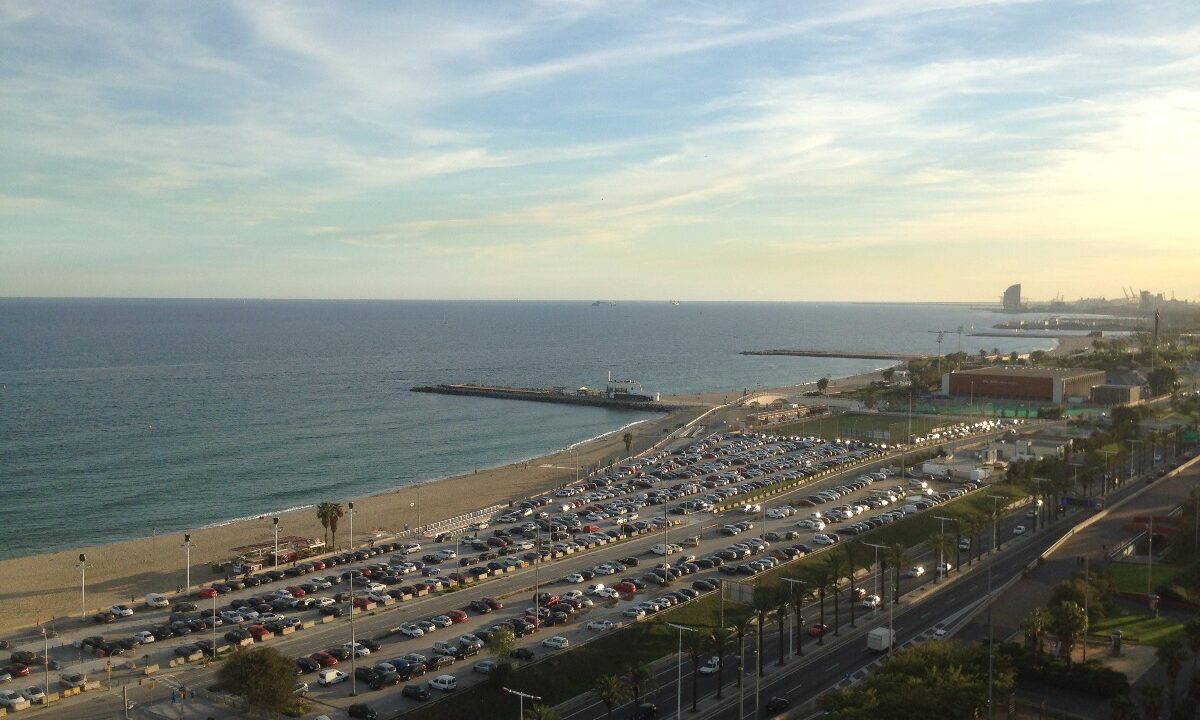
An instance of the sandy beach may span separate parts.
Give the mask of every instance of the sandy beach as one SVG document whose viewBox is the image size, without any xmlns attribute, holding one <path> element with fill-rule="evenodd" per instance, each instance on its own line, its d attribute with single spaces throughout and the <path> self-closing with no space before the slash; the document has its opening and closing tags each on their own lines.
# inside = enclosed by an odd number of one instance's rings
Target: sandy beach
<svg viewBox="0 0 1200 720">
<path fill-rule="evenodd" d="M 170 592 L 185 584 L 185 554 L 182 531 L 150 537 L 0 561 L 0 632 L 81 616 L 79 552 L 87 555 L 86 609 L 89 614 L 118 602 L 140 601 L 147 592 Z M 376 536 L 386 536 L 418 523 L 416 501 L 420 500 L 420 523 L 426 524 L 481 508 L 524 498 L 575 480 L 577 462 L 582 469 L 625 456 L 621 432 L 534 459 L 355 499 L 355 540 L 361 544 Z M 194 587 L 223 577 L 212 572 L 211 562 L 234 558 L 233 548 L 273 540 L 271 516 L 265 516 L 192 531 L 191 582 Z M 634 426 L 633 453 L 642 451 L 710 408 L 742 399 L 742 390 L 671 396 L 663 400 L 681 406 L 681 410 Z M 320 538 L 324 533 L 312 507 L 280 514 L 280 537 L 291 535 Z M 750 396 L 765 394 L 796 395 L 815 387 L 815 383 L 782 387 L 751 389 Z M 835 380 L 830 390 L 846 390 L 879 378 L 876 372 Z M 349 539 L 349 521 L 343 518 L 335 541 L 344 549 Z M 352 498 L 321 498 L 344 503 Z M 136 523 L 136 512 L 130 512 L 130 523 Z"/>
</svg>

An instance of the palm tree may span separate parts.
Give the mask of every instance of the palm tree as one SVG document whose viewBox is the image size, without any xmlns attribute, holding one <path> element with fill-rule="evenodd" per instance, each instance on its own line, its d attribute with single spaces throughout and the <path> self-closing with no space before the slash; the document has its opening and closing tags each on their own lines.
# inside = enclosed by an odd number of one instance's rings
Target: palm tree
<svg viewBox="0 0 1200 720">
<path fill-rule="evenodd" d="M 1045 637 L 1050 625 L 1049 615 L 1043 607 L 1036 607 L 1023 620 L 1021 626 L 1025 636 L 1026 647 L 1035 648 L 1041 653 L 1044 648 Z"/>
<path fill-rule="evenodd" d="M 956 518 L 953 525 L 954 535 L 955 568 L 961 573 L 961 543 L 963 535 L 962 518 Z"/>
<path fill-rule="evenodd" d="M 537 703 L 524 710 L 524 720 L 559 720 L 559 716 L 551 706 L 539 703 Z"/>
<path fill-rule="evenodd" d="M 338 521 L 343 515 L 343 510 L 340 503 L 329 502 L 325 501 L 318 504 L 316 508 L 316 514 L 326 532 L 325 534 L 326 548 L 331 548 L 330 539 L 330 531 L 332 531 L 334 543 L 336 538 L 336 533 Z"/>
<path fill-rule="evenodd" d="M 1187 653 L 1181 640 L 1177 638 L 1170 638 L 1162 643 L 1156 653 L 1157 661 L 1163 665 L 1169 682 L 1167 689 L 1170 706 L 1170 715 L 1174 717 L 1177 679 L 1182 669 Z"/>
<path fill-rule="evenodd" d="M 850 627 L 856 627 L 856 601 L 854 589 L 855 585 L 855 574 L 858 567 L 858 556 L 855 551 L 856 543 L 847 543 L 844 547 L 845 551 L 844 555 L 848 572 L 850 590 L 849 595 L 850 623 Z"/>
<path fill-rule="evenodd" d="M 633 439 L 633 433 L 628 431 L 623 434 L 622 439 L 625 447 L 625 451 L 627 456 L 631 454 L 631 450 Z"/>
<path fill-rule="evenodd" d="M 1193 620 L 1188 622 L 1184 627 L 1184 633 L 1187 639 L 1188 648 L 1191 653 L 1193 661 L 1193 682 L 1197 677 L 1197 660 L 1200 659 L 1200 620 Z"/>
<path fill-rule="evenodd" d="M 1161 714 L 1162 702 L 1162 686 L 1156 683 L 1148 683 L 1138 687 L 1137 696 L 1139 705 L 1140 705 L 1147 720 L 1158 720 Z"/>
<path fill-rule="evenodd" d="M 840 583 L 845 571 L 845 561 L 843 556 L 835 553 L 831 553 L 827 555 L 824 565 L 827 571 L 826 579 L 835 596 L 833 605 L 835 616 L 835 621 L 833 634 L 836 636 L 840 634 L 840 610 L 839 606 L 840 592 Z"/>
<path fill-rule="evenodd" d="M 608 674 L 597 677 L 590 691 L 605 705 L 608 720 L 611 720 L 614 707 L 628 698 L 628 689 L 617 675 Z"/>
<path fill-rule="evenodd" d="M 827 573 L 821 568 L 816 568 L 818 572 L 813 576 L 819 597 L 819 619 L 820 631 L 817 636 L 818 638 L 818 645 L 823 645 L 823 640 L 825 624 L 825 600 L 828 586 L 827 577 Z"/>
<path fill-rule="evenodd" d="M 763 646 L 767 617 L 776 607 L 775 588 L 763 585 L 756 585 L 753 590 L 752 605 L 757 618 L 758 631 L 757 643 L 758 647 L 757 666 L 759 677 L 765 676 L 763 660 Z"/>
<path fill-rule="evenodd" d="M 743 687 L 744 673 L 744 640 L 752 622 L 751 616 L 744 616 L 734 621 L 733 626 L 733 630 L 738 642 L 738 655 L 739 661 L 738 665 L 737 684 L 738 688 Z"/>
<path fill-rule="evenodd" d="M 717 670 L 717 681 L 718 685 L 717 694 L 717 699 L 722 699 L 723 695 L 723 676 L 724 660 L 728 650 L 729 643 L 732 637 L 732 633 L 727 627 L 716 627 L 708 634 L 706 638 L 712 651 L 719 659 Z"/>
<path fill-rule="evenodd" d="M 1087 616 L 1083 609 L 1077 603 L 1069 601 L 1063 601 L 1049 610 L 1049 628 L 1059 641 L 1059 656 L 1066 659 L 1069 664 L 1072 658 L 1072 651 L 1077 641 L 1086 634 L 1088 625 Z"/>
<path fill-rule="evenodd" d="M 936 533 L 931 536 L 929 541 L 931 548 L 939 559 L 939 564 L 943 562 L 950 545 L 950 540 L 948 535 Z M 935 568 L 934 579 L 936 585 L 941 574 L 942 568 Z"/>
<path fill-rule="evenodd" d="M 897 603 L 899 599 L 900 579 L 901 567 L 909 561 L 909 556 L 904 545 L 900 543 L 892 543 L 884 553 L 884 561 L 892 568 L 892 603 Z"/>
<path fill-rule="evenodd" d="M 786 634 L 784 626 L 791 603 L 791 599 L 786 587 L 776 587 L 773 612 L 777 623 L 778 639 L 778 665 L 783 666 L 786 662 L 785 639 Z"/>
<path fill-rule="evenodd" d="M 652 669 L 643 661 L 639 659 L 634 661 L 626 670 L 626 680 L 632 692 L 635 706 L 640 705 L 643 691 L 648 688 L 654 677 Z"/>
<path fill-rule="evenodd" d="M 802 648 L 804 625 L 803 610 L 806 594 L 794 583 L 789 583 L 790 588 L 790 593 L 788 597 L 788 602 L 795 614 L 795 626 L 794 630 L 795 642 L 795 650 L 797 655 L 803 655 L 803 646 Z"/>
</svg>

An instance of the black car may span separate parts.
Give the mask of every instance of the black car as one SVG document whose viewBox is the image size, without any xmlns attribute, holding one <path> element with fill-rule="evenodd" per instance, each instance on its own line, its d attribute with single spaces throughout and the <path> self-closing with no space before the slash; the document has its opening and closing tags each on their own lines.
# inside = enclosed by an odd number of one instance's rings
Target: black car
<svg viewBox="0 0 1200 720">
<path fill-rule="evenodd" d="M 197 604 L 190 602 L 182 602 L 177 604 L 173 607 L 173 611 L 181 613 L 197 611 Z"/>
<path fill-rule="evenodd" d="M 528 661 L 533 659 L 536 655 L 528 648 L 521 647 L 514 650 L 510 653 L 510 656 L 516 659 Z"/>
<path fill-rule="evenodd" d="M 427 701 L 430 697 L 430 693 L 424 686 L 418 685 L 406 685 L 401 692 L 402 696 L 420 701 Z"/>
<path fill-rule="evenodd" d="M 789 708 L 790 704 L 786 698 L 778 697 L 773 697 L 768 700 L 765 706 L 767 712 L 773 714 L 779 713 Z"/>
<path fill-rule="evenodd" d="M 436 655 L 427 660 L 425 664 L 427 671 L 436 671 L 449 666 L 455 662 L 455 658 L 453 656 L 445 655 Z"/>
<path fill-rule="evenodd" d="M 371 690 L 380 690 L 386 687 L 400 684 L 402 680 L 398 672 L 393 671 L 391 672 L 378 672 L 375 677 L 370 683 Z"/>
<path fill-rule="evenodd" d="M 252 637 L 250 633 L 246 630 L 239 628 L 226 632 L 224 636 L 227 641 L 235 643 Z"/>
<path fill-rule="evenodd" d="M 324 616 L 331 616 L 336 618 L 340 617 L 344 614 L 342 609 L 335 605 L 331 606 L 327 606 L 320 608 L 319 613 Z"/>
<path fill-rule="evenodd" d="M 351 705 L 348 709 L 348 715 L 352 718 L 357 718 L 361 720 L 376 720 L 380 716 L 376 710 L 365 704 L 358 703 Z"/>
<path fill-rule="evenodd" d="M 380 643 L 372 639 L 361 639 L 357 641 L 373 653 L 379 651 L 382 647 Z"/>
<path fill-rule="evenodd" d="M 394 661 L 390 662 L 396 667 L 401 680 L 405 681 L 424 675 L 427 671 L 426 665 L 419 663 L 406 663 L 403 667 Z"/>
<path fill-rule="evenodd" d="M 336 658 L 340 661 L 344 661 L 350 659 L 350 651 L 340 647 L 335 647 L 324 651 L 328 654 Z"/>
<path fill-rule="evenodd" d="M 481 614 L 488 614 L 493 611 L 490 605 L 482 600 L 475 600 L 471 602 L 469 608 Z"/>
<path fill-rule="evenodd" d="M 117 622 L 117 616 L 111 612 L 107 611 L 102 611 L 93 616 L 93 621 L 98 624 L 109 624 Z"/>
<path fill-rule="evenodd" d="M 177 657 L 186 658 L 200 651 L 195 645 L 184 645 L 175 648 L 174 653 Z"/>
<path fill-rule="evenodd" d="M 356 669 L 354 674 L 357 680 L 370 684 L 377 678 L 380 673 L 373 668 L 368 666 L 361 666 Z"/>
</svg>

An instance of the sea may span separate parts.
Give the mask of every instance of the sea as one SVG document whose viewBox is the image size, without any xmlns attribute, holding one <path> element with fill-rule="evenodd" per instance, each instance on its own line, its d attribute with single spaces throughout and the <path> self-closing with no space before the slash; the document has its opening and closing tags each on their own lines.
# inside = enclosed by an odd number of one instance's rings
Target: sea
<svg viewBox="0 0 1200 720">
<path fill-rule="evenodd" d="M 603 386 L 609 372 L 665 395 L 703 391 L 731 391 L 802 383 L 884 367 L 887 361 L 739 355 L 743 349 L 792 348 L 927 353 L 941 351 L 1049 349 L 1054 341 L 1037 338 L 969 337 L 973 329 L 986 330 L 1006 316 L 956 304 L 639 302 L 310 301 L 226 300 L 0 299 L 0 559 L 196 528 L 333 500 L 351 499 L 383 490 L 533 458 L 654 418 L 642 412 L 412 393 L 413 385 L 466 382 L 527 386 Z"/>
</svg>

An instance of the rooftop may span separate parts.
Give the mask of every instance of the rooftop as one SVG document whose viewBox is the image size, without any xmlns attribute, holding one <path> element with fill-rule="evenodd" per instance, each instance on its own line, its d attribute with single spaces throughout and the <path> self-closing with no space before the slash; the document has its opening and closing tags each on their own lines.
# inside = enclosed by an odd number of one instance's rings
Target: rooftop
<svg viewBox="0 0 1200 720">
<path fill-rule="evenodd" d="M 1028 377 L 1041 378 L 1068 379 L 1103 373 L 1101 370 L 1085 368 L 1058 368 L 1014 366 L 1003 366 L 1001 367 L 994 367 L 954 371 L 953 375 L 992 376 Z"/>
</svg>

